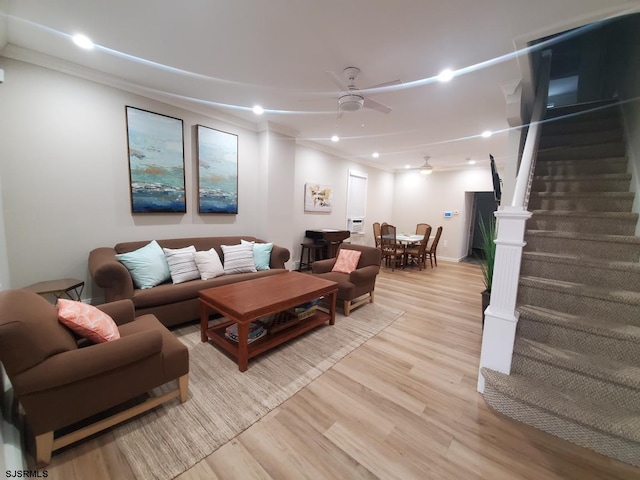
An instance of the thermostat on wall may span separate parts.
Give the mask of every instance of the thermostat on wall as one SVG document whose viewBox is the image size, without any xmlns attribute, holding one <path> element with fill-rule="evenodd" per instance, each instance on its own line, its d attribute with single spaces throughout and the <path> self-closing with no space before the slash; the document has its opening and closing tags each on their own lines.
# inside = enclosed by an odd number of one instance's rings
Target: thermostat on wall
<svg viewBox="0 0 640 480">
<path fill-rule="evenodd" d="M 452 212 L 450 211 L 444 211 L 444 218 L 451 218 L 452 216 Z"/>
</svg>

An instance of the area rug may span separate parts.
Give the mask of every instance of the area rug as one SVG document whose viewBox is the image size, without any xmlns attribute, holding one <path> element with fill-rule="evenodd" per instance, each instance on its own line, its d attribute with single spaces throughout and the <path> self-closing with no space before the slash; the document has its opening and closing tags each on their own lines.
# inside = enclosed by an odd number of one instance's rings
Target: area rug
<svg viewBox="0 0 640 480">
<path fill-rule="evenodd" d="M 337 313 L 335 326 L 324 325 L 250 361 L 248 371 L 240 373 L 237 364 L 214 345 L 200 342 L 199 325 L 192 325 L 173 331 L 188 346 L 190 353 L 190 375 L 189 400 L 183 404 L 173 401 L 118 427 L 114 432 L 118 448 L 131 466 L 137 478 L 172 479 L 194 465 L 257 421 L 308 384 L 348 354 L 381 331 L 402 315 L 402 311 L 376 304 L 368 304 L 351 313 L 348 318 Z"/>
</svg>

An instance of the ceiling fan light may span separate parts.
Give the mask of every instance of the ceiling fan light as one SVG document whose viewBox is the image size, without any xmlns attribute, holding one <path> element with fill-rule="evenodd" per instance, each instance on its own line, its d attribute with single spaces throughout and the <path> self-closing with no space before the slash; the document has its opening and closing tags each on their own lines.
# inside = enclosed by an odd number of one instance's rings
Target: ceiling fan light
<svg viewBox="0 0 640 480">
<path fill-rule="evenodd" d="M 423 175 L 428 175 L 432 173 L 433 169 L 432 167 L 423 167 L 422 169 L 421 167 L 420 173 Z"/>
<path fill-rule="evenodd" d="M 338 98 L 339 109 L 343 111 L 351 112 L 360 110 L 364 104 L 364 99 L 361 95 L 353 94 L 346 94 Z"/>
</svg>

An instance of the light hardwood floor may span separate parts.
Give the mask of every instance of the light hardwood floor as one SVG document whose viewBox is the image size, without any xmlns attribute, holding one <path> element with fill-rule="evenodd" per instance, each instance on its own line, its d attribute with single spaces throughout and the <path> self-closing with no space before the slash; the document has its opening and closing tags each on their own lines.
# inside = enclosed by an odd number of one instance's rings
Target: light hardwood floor
<svg viewBox="0 0 640 480">
<path fill-rule="evenodd" d="M 377 281 L 376 302 L 404 310 L 406 314 L 258 422 L 177 478 L 181 480 L 228 479 L 493 479 L 639 479 L 640 470 L 612 460 L 511 420 L 490 410 L 476 390 L 478 363 L 481 340 L 481 280 L 479 266 L 441 261 L 439 267 L 422 271 L 384 269 Z M 87 452 L 81 444 L 61 453 L 49 478 L 132 478 L 131 469 L 110 445 L 110 432 L 100 438 L 104 448 Z"/>
</svg>

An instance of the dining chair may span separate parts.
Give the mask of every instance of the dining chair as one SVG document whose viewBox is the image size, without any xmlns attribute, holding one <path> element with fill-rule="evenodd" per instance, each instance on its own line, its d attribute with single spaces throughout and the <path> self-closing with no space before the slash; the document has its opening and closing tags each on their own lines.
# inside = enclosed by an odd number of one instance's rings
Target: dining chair
<svg viewBox="0 0 640 480">
<path fill-rule="evenodd" d="M 375 222 L 374 224 L 373 222 L 373 231 L 374 235 L 375 245 L 376 248 L 380 248 L 380 246 L 381 226 L 379 222 Z"/>
<path fill-rule="evenodd" d="M 435 238 L 428 249 L 426 250 L 425 255 L 430 261 L 431 266 L 433 269 L 434 261 L 437 268 L 437 261 L 436 252 L 439 240 L 441 236 L 443 228 L 442 226 L 439 226 L 436 232 Z"/>
<path fill-rule="evenodd" d="M 427 229 L 431 230 L 431 226 L 429 224 L 425 223 L 418 223 L 416 227 L 416 232 L 414 232 L 418 235 L 423 235 Z"/>
<path fill-rule="evenodd" d="M 427 225 L 427 229 L 424 229 L 422 241 L 415 245 L 410 245 L 405 248 L 405 253 L 406 263 L 408 264 L 410 258 L 415 260 L 419 267 L 419 269 L 421 272 L 423 264 L 426 269 L 426 252 L 427 246 L 431 232 L 431 226 Z M 423 223 L 418 225 L 424 225 Z"/>
<path fill-rule="evenodd" d="M 388 266 L 390 262 L 393 272 L 400 258 L 401 263 L 404 259 L 404 247 L 397 242 L 396 235 L 396 227 L 383 222 L 381 226 L 381 243 L 382 257 Z"/>
</svg>

